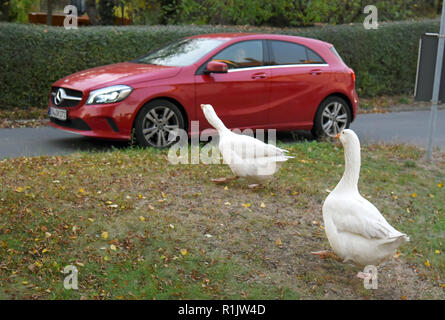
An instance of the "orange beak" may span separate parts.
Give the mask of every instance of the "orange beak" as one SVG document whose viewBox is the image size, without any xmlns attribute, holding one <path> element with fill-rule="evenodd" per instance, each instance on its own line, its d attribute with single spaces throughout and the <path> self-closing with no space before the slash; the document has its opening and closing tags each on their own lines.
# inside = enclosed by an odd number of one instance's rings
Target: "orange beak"
<svg viewBox="0 0 445 320">
<path fill-rule="evenodd" d="M 341 135 L 340 131 L 335 137 L 335 138 L 339 139 L 340 137 L 340 133 Z"/>
</svg>

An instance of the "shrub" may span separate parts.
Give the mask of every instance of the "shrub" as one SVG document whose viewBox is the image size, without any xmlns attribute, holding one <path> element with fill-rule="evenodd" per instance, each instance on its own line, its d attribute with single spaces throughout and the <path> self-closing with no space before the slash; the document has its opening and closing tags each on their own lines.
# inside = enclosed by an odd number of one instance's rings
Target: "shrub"
<svg viewBox="0 0 445 320">
<path fill-rule="evenodd" d="M 368 4 L 375 4 L 378 10 L 379 21 L 400 20 L 417 17 L 435 17 L 440 10 L 441 2 L 432 0 L 419 2 L 418 0 L 379 0 L 372 3 L 361 0 L 314 0 L 308 1 L 300 0 L 195 0 L 156 0 L 155 2 L 175 2 L 176 18 L 175 23 L 215 24 L 242 25 L 246 24 L 260 26 L 264 25 L 280 27 L 307 26 L 317 23 L 343 24 L 353 22 L 362 22 L 365 16 L 363 9 Z M 127 4 L 140 0 L 126 0 Z"/>
<path fill-rule="evenodd" d="M 276 33 L 304 36 L 320 39 L 334 44 L 346 63 L 355 70 L 357 77 L 357 90 L 360 96 L 392 95 L 413 92 L 415 78 L 419 38 L 424 32 L 437 32 L 439 28 L 438 21 L 429 20 L 420 22 L 382 23 L 378 30 L 365 30 L 361 24 L 293 29 L 285 29 L 209 26 L 158 26 L 146 27 L 140 26 L 118 27 L 102 26 L 81 28 L 77 30 L 66 30 L 60 27 L 53 27 L 7 23 L 0 23 L 0 108 L 11 108 L 47 107 L 50 85 L 58 79 L 77 71 L 96 66 L 129 60 L 139 56 L 172 40 L 191 35 L 204 33 L 242 31 Z"/>
</svg>

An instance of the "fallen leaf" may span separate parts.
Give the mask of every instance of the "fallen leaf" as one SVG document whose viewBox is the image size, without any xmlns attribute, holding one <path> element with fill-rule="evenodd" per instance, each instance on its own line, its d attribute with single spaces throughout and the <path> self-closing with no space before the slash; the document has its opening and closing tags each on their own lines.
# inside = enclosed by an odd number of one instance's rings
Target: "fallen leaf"
<svg viewBox="0 0 445 320">
<path fill-rule="evenodd" d="M 181 249 L 180 251 L 183 256 L 186 256 L 188 253 L 187 249 Z"/>
<path fill-rule="evenodd" d="M 146 218 L 142 216 L 139 216 L 139 220 L 142 222 L 146 220 Z"/>
<path fill-rule="evenodd" d="M 104 233 L 103 231 L 101 235 L 103 239 L 107 239 L 109 234 L 107 231 L 104 231 Z"/>
<path fill-rule="evenodd" d="M 428 259 L 427 259 L 424 264 L 426 265 L 424 266 L 430 267 L 431 265 Z"/>
<path fill-rule="evenodd" d="M 265 208 L 267 206 L 263 203 L 265 202 L 261 202 L 260 206 L 261 208 Z"/>
<path fill-rule="evenodd" d="M 443 188 L 444 184 L 443 183 L 439 183 L 437 186 L 440 188 Z"/>
<path fill-rule="evenodd" d="M 116 251 L 117 249 L 115 245 L 113 244 L 111 244 L 110 247 L 111 250 Z"/>
<path fill-rule="evenodd" d="M 278 246 L 282 246 L 282 243 L 280 238 L 278 237 L 276 241 L 276 245 Z"/>
<path fill-rule="evenodd" d="M 412 198 L 416 198 L 417 196 L 417 194 L 416 193 L 412 193 L 411 196 Z"/>
</svg>

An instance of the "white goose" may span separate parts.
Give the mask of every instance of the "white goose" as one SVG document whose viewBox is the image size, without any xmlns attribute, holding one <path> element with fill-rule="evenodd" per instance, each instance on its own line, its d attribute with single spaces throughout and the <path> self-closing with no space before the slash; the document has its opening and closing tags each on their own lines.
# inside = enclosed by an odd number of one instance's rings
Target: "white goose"
<svg viewBox="0 0 445 320">
<path fill-rule="evenodd" d="M 243 177 L 255 183 L 248 186 L 251 188 L 257 187 L 261 183 L 270 178 L 277 172 L 282 163 L 293 157 L 284 154 L 288 151 L 266 143 L 249 136 L 235 133 L 229 130 L 219 118 L 213 108 L 210 104 L 201 104 L 201 107 L 208 122 L 218 131 L 219 137 L 219 149 L 223 158 L 224 162 L 228 164 L 235 176 L 232 178 L 226 178 L 212 179 L 212 182 L 221 183 L 233 180 L 239 177 Z"/>
<path fill-rule="evenodd" d="M 345 261 L 351 260 L 363 266 L 370 265 L 376 266 L 394 254 L 396 249 L 403 243 L 409 241 L 409 237 L 393 228 L 374 205 L 361 196 L 358 190 L 358 183 L 361 163 L 360 154 L 360 142 L 354 131 L 346 129 L 337 135 L 344 147 L 345 163 L 345 170 L 342 178 L 336 187 L 328 196 L 325 201 L 322 209 L 326 235 L 332 248 L 337 255 Z M 319 251 L 312 254 L 324 255 L 330 253 L 326 251 Z M 363 278 L 370 276 L 359 271 L 358 277 Z"/>
</svg>

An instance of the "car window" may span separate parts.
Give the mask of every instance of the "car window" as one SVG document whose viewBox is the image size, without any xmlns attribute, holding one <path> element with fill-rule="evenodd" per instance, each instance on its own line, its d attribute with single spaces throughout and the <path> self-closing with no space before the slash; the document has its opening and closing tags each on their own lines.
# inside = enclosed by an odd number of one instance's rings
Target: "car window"
<svg viewBox="0 0 445 320">
<path fill-rule="evenodd" d="M 308 63 L 313 64 L 324 64 L 325 62 L 317 53 L 312 50 L 308 48 L 306 48 L 308 56 Z"/>
<path fill-rule="evenodd" d="M 323 59 L 316 53 L 312 50 L 302 45 L 284 41 L 270 41 L 272 53 L 272 65 L 282 65 L 318 63 L 325 63 Z"/>
<path fill-rule="evenodd" d="M 215 38 L 186 38 L 170 44 L 143 57 L 133 61 L 133 62 L 166 66 L 187 66 L 196 62 L 210 51 L 227 41 L 229 39 Z"/>
<path fill-rule="evenodd" d="M 213 57 L 211 61 L 216 61 L 223 62 L 227 64 L 229 69 L 243 68 L 254 67 L 263 65 L 263 46 L 261 40 L 251 40 L 234 44 L 224 49 Z"/>
</svg>

